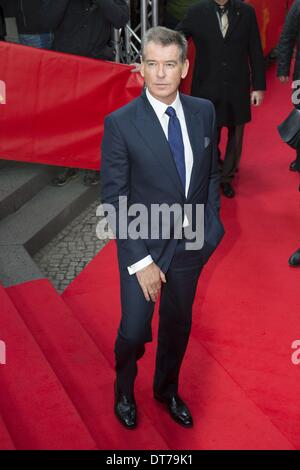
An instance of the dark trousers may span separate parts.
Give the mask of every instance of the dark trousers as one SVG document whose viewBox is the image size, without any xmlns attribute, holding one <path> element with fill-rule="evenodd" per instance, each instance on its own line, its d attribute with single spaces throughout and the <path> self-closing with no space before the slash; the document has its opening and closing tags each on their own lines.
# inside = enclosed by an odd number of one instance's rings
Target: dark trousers
<svg viewBox="0 0 300 470">
<path fill-rule="evenodd" d="M 244 124 L 240 125 L 234 126 L 226 126 L 228 132 L 226 149 L 223 163 L 221 167 L 221 183 L 230 183 L 234 177 L 237 169 L 238 169 L 241 157 L 243 141 L 244 129 Z M 221 133 L 222 127 L 218 127 L 218 145 L 221 138 Z M 219 155 L 220 157 L 220 150 Z"/>
<path fill-rule="evenodd" d="M 296 165 L 295 163 L 296 170 L 300 172 L 300 149 L 298 148 L 297 147 L 296 154 Z"/>
<path fill-rule="evenodd" d="M 202 268 L 202 261 L 199 251 L 185 251 L 185 240 L 179 240 L 175 253 L 166 276 L 168 282 L 162 286 L 159 314 L 159 323 L 158 340 L 154 381 L 154 392 L 163 397 L 168 397 L 177 394 L 180 368 L 189 339 L 192 320 L 192 310 L 197 284 Z M 143 355 L 145 351 L 145 343 L 152 340 L 151 324 L 155 303 L 146 301 L 135 275 L 130 276 L 125 269 L 121 274 L 121 292 L 122 316 L 115 347 L 117 381 L 118 389 L 129 396 L 133 396 L 134 384 L 137 373 L 137 362 Z"/>
</svg>

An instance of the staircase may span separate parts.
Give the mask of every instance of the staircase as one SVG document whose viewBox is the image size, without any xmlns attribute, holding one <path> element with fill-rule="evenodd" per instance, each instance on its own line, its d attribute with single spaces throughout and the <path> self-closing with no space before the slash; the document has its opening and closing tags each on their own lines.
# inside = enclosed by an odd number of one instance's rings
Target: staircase
<svg viewBox="0 0 300 470">
<path fill-rule="evenodd" d="M 62 188 L 52 187 L 51 180 L 57 169 L 46 166 L 0 161 L 0 340 L 6 343 L 6 364 L 0 364 L 0 449 L 59 449 L 139 449 L 155 447 L 162 449 L 166 448 L 166 443 L 156 430 L 148 417 L 141 413 L 140 420 L 146 427 L 147 432 L 137 441 L 134 432 L 128 434 L 116 420 L 113 414 L 113 396 L 112 392 L 114 373 L 110 363 L 48 280 L 46 280 L 31 257 L 47 243 L 89 204 L 98 197 L 99 188 L 86 188 L 78 178 Z"/>
<path fill-rule="evenodd" d="M 0 287 L 0 303 L 1 307 L 0 324 L 1 340 L 5 341 L 7 353 L 7 363 L 0 366 L 0 449 L 72 449 L 144 449 L 149 448 L 166 449 L 167 444 L 157 431 L 148 416 L 141 412 L 139 418 L 145 431 L 137 437 L 135 431 L 128 433 L 116 420 L 113 413 L 113 388 L 114 374 L 113 369 L 98 347 L 79 322 L 48 280 L 43 279 L 6 288 Z"/>
<path fill-rule="evenodd" d="M 192 334 L 184 368 L 182 373 L 183 395 L 187 400 L 196 419 L 194 428 L 184 430 L 173 422 L 160 404 L 154 401 L 152 395 L 152 384 L 155 350 L 155 342 L 148 345 L 139 373 L 136 385 L 139 425 L 136 430 L 129 431 L 123 428 L 115 418 L 113 410 L 113 394 L 114 370 L 113 344 L 119 319 L 119 287 L 115 248 L 111 241 L 60 296 L 47 279 L 40 279 L 6 288 L 0 286 L 0 339 L 5 342 L 7 354 L 6 364 L 0 366 L 0 449 L 66 450 L 87 449 L 123 450 L 250 449 L 295 449 L 293 445 L 280 429 L 272 422 L 265 411 L 252 400 L 240 384 L 236 382 L 223 366 L 205 347 L 197 334 Z M 154 320 L 154 338 L 157 333 L 157 311 Z"/>
<path fill-rule="evenodd" d="M 94 200 L 98 197 L 98 188 L 89 188 L 83 185 L 79 179 L 69 183 L 64 187 L 60 188 L 51 186 L 51 179 L 59 170 L 54 167 L 16 162 L 1 161 L 0 171 L 0 282 L 5 287 L 44 277 L 31 257 L 46 244 Z"/>
</svg>

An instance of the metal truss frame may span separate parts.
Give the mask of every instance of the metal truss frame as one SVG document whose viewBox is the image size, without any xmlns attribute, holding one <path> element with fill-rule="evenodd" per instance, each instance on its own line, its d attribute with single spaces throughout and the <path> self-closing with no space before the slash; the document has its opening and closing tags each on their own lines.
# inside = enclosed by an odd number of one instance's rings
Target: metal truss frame
<svg viewBox="0 0 300 470">
<path fill-rule="evenodd" d="M 115 57 L 116 62 L 131 63 L 139 62 L 140 60 L 141 43 L 145 33 L 150 28 L 158 25 L 158 18 L 159 0 L 140 0 L 135 2 L 137 9 L 134 20 L 131 15 L 126 27 L 119 30 L 114 29 L 113 37 L 112 41 L 116 52 Z M 127 0 L 129 7 L 132 7 L 130 0 Z"/>
</svg>

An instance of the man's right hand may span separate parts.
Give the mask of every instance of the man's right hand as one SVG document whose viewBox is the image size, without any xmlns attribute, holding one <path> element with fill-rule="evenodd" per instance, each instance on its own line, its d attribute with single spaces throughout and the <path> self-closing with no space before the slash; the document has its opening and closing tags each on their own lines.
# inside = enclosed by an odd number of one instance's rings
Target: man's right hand
<svg viewBox="0 0 300 470">
<path fill-rule="evenodd" d="M 280 82 L 285 83 L 289 81 L 289 76 L 280 76 L 278 77 Z"/>
<path fill-rule="evenodd" d="M 161 288 L 161 282 L 166 283 L 165 275 L 156 264 L 153 262 L 143 269 L 137 272 L 136 275 L 138 281 L 144 294 L 146 300 L 148 301 L 152 300 L 154 303 L 158 299 Z"/>
</svg>

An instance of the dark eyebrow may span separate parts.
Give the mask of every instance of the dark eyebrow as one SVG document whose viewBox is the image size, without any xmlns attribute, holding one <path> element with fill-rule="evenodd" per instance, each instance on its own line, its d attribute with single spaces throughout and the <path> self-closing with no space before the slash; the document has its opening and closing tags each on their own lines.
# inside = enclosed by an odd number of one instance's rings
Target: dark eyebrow
<svg viewBox="0 0 300 470">
<path fill-rule="evenodd" d="M 175 64 L 179 62 L 176 60 L 166 60 L 163 62 L 168 63 L 173 63 Z M 157 60 L 152 59 L 148 59 L 144 61 L 147 63 L 150 62 L 157 62 Z"/>
</svg>

